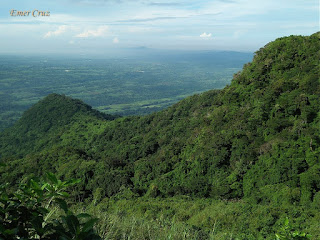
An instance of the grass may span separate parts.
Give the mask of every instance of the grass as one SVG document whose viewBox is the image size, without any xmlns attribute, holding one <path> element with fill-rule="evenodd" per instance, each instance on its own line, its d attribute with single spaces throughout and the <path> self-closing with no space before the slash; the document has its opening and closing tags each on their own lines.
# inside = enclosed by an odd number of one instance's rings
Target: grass
<svg viewBox="0 0 320 240">
<path fill-rule="evenodd" d="M 320 236 L 319 222 L 320 214 L 316 209 L 307 209 L 297 206 L 275 206 L 252 204 L 245 201 L 231 201 L 207 199 L 193 199 L 185 197 L 179 197 L 164 199 L 137 198 L 133 199 L 103 199 L 98 205 L 96 202 L 79 204 L 77 208 L 83 211 L 87 211 L 100 219 L 97 230 L 103 239 L 140 240 L 146 239 L 150 240 L 157 239 L 173 239 L 177 240 L 190 239 L 198 240 L 205 239 L 237 240 L 275 239 L 275 234 L 281 227 L 284 220 L 288 217 L 294 228 L 311 234 L 317 240 Z"/>
</svg>

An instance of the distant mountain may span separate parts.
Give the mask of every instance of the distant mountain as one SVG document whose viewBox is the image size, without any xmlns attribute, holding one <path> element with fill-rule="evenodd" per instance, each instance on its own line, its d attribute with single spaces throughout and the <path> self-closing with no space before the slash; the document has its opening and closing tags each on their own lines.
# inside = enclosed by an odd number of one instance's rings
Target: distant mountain
<svg viewBox="0 0 320 240">
<path fill-rule="evenodd" d="M 259 50 L 251 63 L 245 65 L 242 71 L 234 76 L 231 84 L 220 91 L 211 91 L 187 98 L 163 111 L 142 117 L 128 117 L 115 119 L 111 116 L 105 116 L 79 101 L 58 95 L 50 95 L 27 111 L 18 123 L 1 134 L 1 149 L 2 161 L 7 163 L 7 172 L 1 177 L 14 183 L 23 177 L 42 173 L 47 170 L 54 171 L 64 177 L 77 177 L 83 179 L 81 190 L 84 199 L 98 189 L 103 196 L 113 196 L 125 188 L 140 196 L 162 197 L 182 195 L 228 199 L 245 199 L 250 202 L 261 203 L 288 204 L 310 204 L 320 200 L 320 133 L 319 32 L 310 36 L 292 36 L 277 39 Z"/>
<path fill-rule="evenodd" d="M 79 100 L 70 98 L 64 95 L 55 94 L 51 94 L 40 101 L 25 112 L 21 118 L 15 126 L 15 128 L 22 132 L 35 131 L 44 133 L 48 132 L 52 128 L 56 128 L 64 126 L 70 123 L 79 115 L 85 115 L 99 118 L 100 119 L 112 120 L 116 118 L 93 109 L 88 105 Z"/>
<path fill-rule="evenodd" d="M 142 60 L 159 61 L 168 63 L 191 62 L 218 67 L 241 68 L 244 62 L 248 62 L 252 60 L 253 53 L 249 52 L 224 51 L 202 50 L 170 50 L 154 49 L 141 47 L 134 49 L 127 49 L 128 58 L 137 58 Z"/>
</svg>

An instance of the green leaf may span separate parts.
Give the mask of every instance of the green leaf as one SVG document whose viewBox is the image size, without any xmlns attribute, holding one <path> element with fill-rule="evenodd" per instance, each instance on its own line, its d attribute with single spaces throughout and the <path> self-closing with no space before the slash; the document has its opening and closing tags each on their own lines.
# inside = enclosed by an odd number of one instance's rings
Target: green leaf
<svg viewBox="0 0 320 240">
<path fill-rule="evenodd" d="M 65 197 L 69 197 L 69 194 L 66 192 L 59 192 L 58 194 Z"/>
<path fill-rule="evenodd" d="M 85 223 L 82 230 L 83 232 L 87 232 L 93 229 L 94 224 L 99 220 L 95 218 L 93 219 L 91 219 Z"/>
<path fill-rule="evenodd" d="M 66 213 L 68 212 L 68 206 L 65 200 L 58 198 L 57 199 L 56 197 L 55 202 L 57 202 L 59 206 L 63 211 L 64 209 L 65 214 Z"/>
<path fill-rule="evenodd" d="M 56 177 L 53 173 L 49 172 L 48 173 L 47 171 L 46 176 L 48 179 L 49 180 L 53 183 L 56 184 L 58 184 L 58 181 Z"/>
<path fill-rule="evenodd" d="M 76 216 L 72 215 L 68 215 L 65 219 L 66 219 L 66 222 L 69 229 L 72 233 L 76 235 L 77 234 L 80 227 L 80 225 L 79 221 Z"/>
<path fill-rule="evenodd" d="M 41 186 L 35 181 L 32 179 L 30 181 L 31 185 L 34 189 L 38 189 L 39 190 L 40 189 L 41 191 Z"/>
<path fill-rule="evenodd" d="M 49 185 L 48 183 L 44 183 L 41 188 L 42 190 L 46 189 Z"/>
<path fill-rule="evenodd" d="M 288 216 L 285 220 L 284 225 L 287 226 L 289 225 L 289 221 Z"/>
</svg>

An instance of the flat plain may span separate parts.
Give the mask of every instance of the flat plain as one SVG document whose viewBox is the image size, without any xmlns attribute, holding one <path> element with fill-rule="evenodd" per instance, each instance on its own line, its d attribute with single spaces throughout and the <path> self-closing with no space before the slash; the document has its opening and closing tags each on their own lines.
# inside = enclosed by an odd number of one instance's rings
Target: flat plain
<svg viewBox="0 0 320 240">
<path fill-rule="evenodd" d="M 143 50 L 141 55 L 136 53 L 129 57 L 109 58 L 98 58 L 82 56 L 78 57 L 62 56 L 49 57 L 43 56 L 0 56 L 0 131 L 11 125 L 20 118 L 23 112 L 42 98 L 51 93 L 58 93 L 80 99 L 100 111 L 111 114 L 122 115 L 143 115 L 163 109 L 188 96 L 212 89 L 221 89 L 231 82 L 232 76 L 241 69 L 244 64 L 250 61 L 252 57 L 252 53 L 224 52 L 160 52 Z"/>
</svg>

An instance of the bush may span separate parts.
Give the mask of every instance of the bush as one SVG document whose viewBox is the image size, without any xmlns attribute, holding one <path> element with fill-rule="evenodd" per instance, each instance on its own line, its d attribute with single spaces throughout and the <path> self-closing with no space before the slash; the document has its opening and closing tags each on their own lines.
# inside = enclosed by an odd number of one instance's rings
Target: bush
<svg viewBox="0 0 320 240">
<path fill-rule="evenodd" d="M 0 187 L 0 239 L 12 240 L 15 239 L 41 239 L 45 240 L 62 239 L 68 240 L 71 239 L 83 240 L 90 239 L 101 239 L 94 231 L 93 227 L 97 220 L 88 214 L 83 213 L 76 215 L 69 209 L 65 199 L 69 194 L 65 192 L 66 188 L 79 182 L 78 180 L 72 180 L 64 181 L 58 180 L 54 174 L 48 173 L 44 182 L 39 181 L 31 178 L 26 184 L 22 184 L 14 193 L 9 193 L 8 188 L 8 184 L 2 184 Z"/>
</svg>

